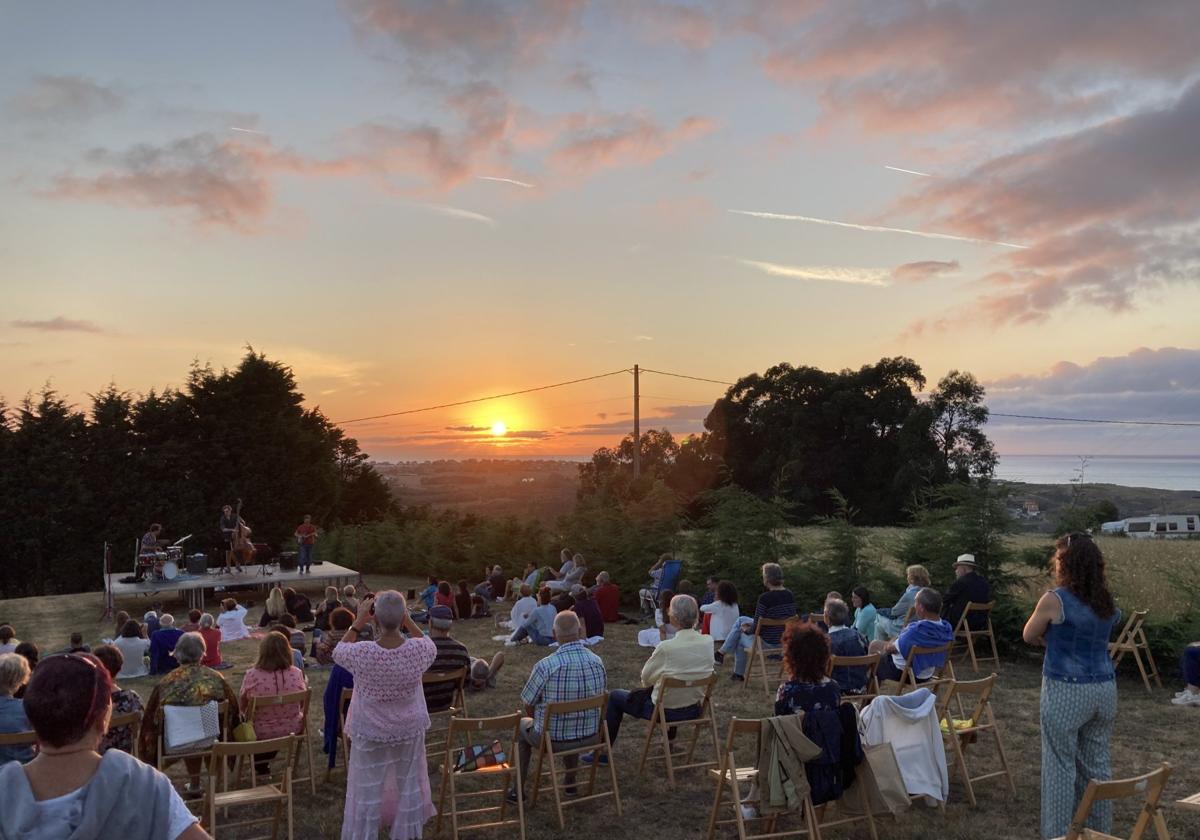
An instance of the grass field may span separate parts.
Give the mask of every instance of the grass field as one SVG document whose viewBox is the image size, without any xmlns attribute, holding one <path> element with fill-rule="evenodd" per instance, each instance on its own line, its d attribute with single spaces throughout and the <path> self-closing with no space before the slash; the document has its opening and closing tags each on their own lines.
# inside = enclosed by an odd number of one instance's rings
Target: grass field
<svg viewBox="0 0 1200 840">
<path fill-rule="evenodd" d="M 924 838 L 1028 838 L 1037 837 L 1040 757 L 1038 726 L 1039 660 L 1032 654 L 1004 662 L 994 703 L 1016 778 L 1017 794 L 1014 800 L 1001 781 L 978 784 L 979 806 L 969 809 L 960 784 L 953 783 L 945 816 L 932 809 L 916 807 L 896 824 L 883 823 L 880 834 L 892 840 Z M 660 768 L 638 776 L 635 762 L 645 730 L 642 723 L 627 722 L 616 748 L 625 815 L 621 817 L 592 803 L 568 812 L 568 831 L 608 826 L 606 833 L 657 837 L 669 840 L 703 834 L 712 795 L 711 783 L 695 771 L 683 777 L 676 791 L 668 791 Z M 1135 775 L 1166 760 L 1176 767 L 1166 797 L 1170 801 L 1200 790 L 1200 764 L 1193 760 L 1191 740 L 1200 722 L 1200 709 L 1172 707 L 1167 701 L 1179 683 L 1168 678 L 1168 688 L 1149 694 L 1125 668 L 1120 683 L 1120 712 L 1113 741 L 1113 768 L 1115 775 Z M 66 645 L 70 631 L 79 630 L 92 642 L 111 632 L 109 624 L 98 620 L 102 606 L 100 595 L 77 595 L 0 601 L 0 620 L 14 624 L 20 637 L 36 641 L 45 653 Z M 344 796 L 344 773 L 339 769 L 328 783 L 319 776 L 315 798 L 304 789 L 296 799 L 296 836 L 302 838 L 338 837 Z M 525 646 L 509 650 L 496 690 L 468 696 L 471 715 L 505 714 L 517 709 L 519 691 L 532 665 L 546 650 Z M 635 626 L 616 625 L 596 651 L 606 660 L 610 688 L 633 687 L 648 650 L 636 647 Z M 761 688 L 748 688 L 728 680 L 731 666 L 727 660 L 715 698 L 717 715 L 722 727 L 730 716 L 759 717 L 771 714 L 771 703 Z M 459 622 L 455 634 L 476 655 L 490 656 L 501 645 L 491 639 L 496 631 L 489 620 Z M 224 674 L 236 689 L 256 654 L 257 642 L 250 640 L 224 645 L 223 656 L 236 665 Z M 560 835 L 549 803 L 544 800 L 529 815 L 529 836 L 537 840 Z M 1200 817 L 1168 807 L 1167 816 L 1174 838 L 1200 837 Z M 313 738 L 321 726 L 320 700 L 328 671 L 313 668 L 308 674 L 314 693 Z M 366 583 L 373 589 L 417 585 L 416 580 L 368 576 Z M 1127 540 L 1129 549 L 1114 565 L 1139 562 L 1142 546 Z M 1132 823 L 1137 806 L 1127 805 L 1118 808 L 1118 827 Z M 117 605 L 135 614 L 146 610 L 147 600 L 129 599 Z M 829 836 L 867 837 L 865 829 L 831 829 Z M 153 685 L 149 678 L 128 682 L 146 698 Z M 978 768 L 990 766 L 990 751 L 979 750 Z M 1121 579 L 1141 580 L 1138 570 L 1120 569 Z M 167 605 L 180 618 L 184 612 L 182 604 Z M 317 741 L 317 767 L 325 768 Z M 251 611 L 252 620 L 260 614 L 261 601 Z"/>
</svg>

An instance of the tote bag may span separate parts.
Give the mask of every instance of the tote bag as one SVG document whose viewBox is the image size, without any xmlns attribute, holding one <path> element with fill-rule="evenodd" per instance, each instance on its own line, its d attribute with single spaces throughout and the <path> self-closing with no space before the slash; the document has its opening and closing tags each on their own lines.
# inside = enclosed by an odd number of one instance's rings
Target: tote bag
<svg viewBox="0 0 1200 840">
<path fill-rule="evenodd" d="M 196 751 L 207 749 L 218 740 L 220 733 L 220 721 L 217 701 L 210 701 L 200 706 L 189 706 L 167 705 L 163 706 L 164 718 L 164 745 L 167 753 L 174 753 Z"/>
<path fill-rule="evenodd" d="M 863 744 L 864 759 L 855 770 L 861 783 L 865 783 L 871 813 L 875 815 L 886 814 L 896 815 L 912 806 L 892 745 L 887 742 L 873 745 Z M 862 813 L 861 799 L 857 796 L 845 796 L 841 801 L 841 805 L 849 815 Z"/>
</svg>

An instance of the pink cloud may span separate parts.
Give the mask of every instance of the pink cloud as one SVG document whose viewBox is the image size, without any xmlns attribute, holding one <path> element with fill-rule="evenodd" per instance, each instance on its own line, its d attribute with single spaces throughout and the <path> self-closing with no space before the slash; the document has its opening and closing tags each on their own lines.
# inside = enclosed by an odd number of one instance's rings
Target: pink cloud
<svg viewBox="0 0 1200 840">
<path fill-rule="evenodd" d="M 894 269 L 892 273 L 893 278 L 899 282 L 914 283 L 924 282 L 946 273 L 959 270 L 960 265 L 958 261 L 920 261 L 903 264 Z"/>
<path fill-rule="evenodd" d="M 11 322 L 12 327 L 49 332 L 78 332 L 99 334 L 105 332 L 103 328 L 93 322 L 87 320 L 71 319 L 61 316 L 57 316 L 46 320 L 16 320 Z"/>
<path fill-rule="evenodd" d="M 665 128 L 646 114 L 600 116 L 578 115 L 572 120 L 564 142 L 551 154 L 551 164 L 560 171 L 572 175 L 586 175 L 603 168 L 648 164 L 666 155 L 679 145 L 711 132 L 716 125 L 710 119 L 698 116 L 687 117 L 672 128 Z"/>
</svg>

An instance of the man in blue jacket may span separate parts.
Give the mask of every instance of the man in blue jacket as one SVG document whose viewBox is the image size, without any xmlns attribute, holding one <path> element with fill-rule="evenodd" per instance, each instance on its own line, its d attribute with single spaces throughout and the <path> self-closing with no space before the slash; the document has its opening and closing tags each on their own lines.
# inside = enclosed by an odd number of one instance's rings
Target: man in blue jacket
<svg viewBox="0 0 1200 840">
<path fill-rule="evenodd" d="M 926 587 L 918 591 L 915 601 L 916 617 L 902 632 L 898 638 L 886 643 L 876 642 L 871 644 L 871 651 L 883 654 L 877 673 L 877 679 L 899 681 L 902 675 L 906 659 L 913 647 L 940 647 L 953 641 L 953 627 L 941 617 L 942 597 L 936 590 Z M 931 678 L 936 670 L 944 664 L 947 653 L 918 655 L 913 659 L 912 668 L 917 682 L 923 682 Z"/>
</svg>

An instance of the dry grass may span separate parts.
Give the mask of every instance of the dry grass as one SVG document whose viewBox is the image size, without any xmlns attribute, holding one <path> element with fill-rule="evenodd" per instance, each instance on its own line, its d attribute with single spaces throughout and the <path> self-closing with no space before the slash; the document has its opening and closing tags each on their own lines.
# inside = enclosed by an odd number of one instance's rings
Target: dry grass
<svg viewBox="0 0 1200 840">
<path fill-rule="evenodd" d="M 1003 664 L 995 705 L 1016 777 L 1017 797 L 1012 798 L 1002 783 L 986 782 L 978 785 L 979 807 L 968 809 L 960 786 L 954 782 L 945 815 L 918 807 L 895 824 L 883 823 L 880 834 L 892 840 L 1037 837 L 1039 789 L 1038 695 L 1041 675 L 1035 656 Z M 712 797 L 712 784 L 695 772 L 682 778 L 677 791 L 667 791 L 661 770 L 636 775 L 636 758 L 645 729 L 641 722 L 626 722 L 617 749 L 625 815 L 621 817 L 590 804 L 568 812 L 568 830 L 608 825 L 607 834 L 678 839 L 703 834 Z M 1113 741 L 1113 773 L 1129 776 L 1152 768 L 1160 761 L 1169 761 L 1177 768 L 1166 795 L 1170 801 L 1200 790 L 1200 765 L 1193 760 L 1192 737 L 1200 720 L 1200 709 L 1171 707 L 1168 689 L 1148 695 L 1140 684 L 1125 676 L 1120 683 L 1121 708 Z M 91 642 L 110 632 L 108 621 L 100 622 L 101 598 L 96 594 L 0 601 L 0 620 L 13 623 L 21 637 L 35 640 L 46 652 L 65 645 L 71 630 L 81 630 Z M 319 778 L 315 798 L 305 791 L 296 799 L 297 838 L 339 837 L 345 778 L 340 769 L 327 784 Z M 524 646 L 510 650 L 496 690 L 468 698 L 473 715 L 507 714 L 516 708 L 521 684 L 543 649 Z M 633 687 L 648 650 L 636 647 L 634 626 L 611 626 L 611 636 L 596 650 L 605 658 L 611 687 Z M 723 724 L 730 716 L 757 717 L 771 714 L 771 705 L 761 688 L 746 688 L 727 679 L 731 667 L 727 661 L 716 696 L 716 713 Z M 455 634 L 476 655 L 490 655 L 499 647 L 491 621 L 460 622 Z M 256 642 L 245 641 L 226 645 L 222 654 L 236 666 L 224 674 L 236 688 L 256 652 Z M 535 840 L 560 836 L 550 803 L 544 801 L 530 815 L 529 836 Z M 1174 838 L 1200 837 L 1200 818 L 1168 807 L 1167 818 Z M 309 675 L 318 709 L 328 672 L 311 669 Z M 372 588 L 413 585 L 416 581 L 370 576 L 367 581 Z M 1137 809 L 1129 805 L 1118 808 L 1118 827 L 1130 825 Z M 131 612 L 143 612 L 147 601 L 130 599 L 117 605 Z M 850 831 L 830 830 L 830 836 L 867 837 L 865 829 Z M 128 682 L 145 696 L 150 693 L 150 679 Z M 183 615 L 183 604 L 168 604 L 177 617 Z M 980 767 L 988 767 L 989 753 L 979 752 Z M 317 764 L 323 771 L 324 759 L 317 745 Z M 1140 556 L 1140 546 L 1130 545 L 1131 557 Z M 319 710 L 314 720 L 314 736 L 321 723 Z M 250 614 L 258 616 L 262 601 Z"/>
</svg>

